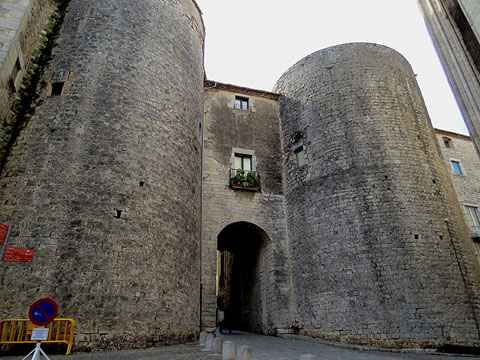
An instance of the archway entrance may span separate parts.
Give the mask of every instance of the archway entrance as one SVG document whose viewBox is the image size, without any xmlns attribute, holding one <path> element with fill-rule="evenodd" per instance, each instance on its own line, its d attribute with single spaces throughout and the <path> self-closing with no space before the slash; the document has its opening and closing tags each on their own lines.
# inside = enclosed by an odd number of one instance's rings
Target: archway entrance
<svg viewBox="0 0 480 360">
<path fill-rule="evenodd" d="M 229 225 L 222 230 L 218 236 L 217 257 L 217 283 L 216 287 L 217 305 L 225 310 L 226 327 L 233 329 L 259 333 L 269 333 L 269 325 L 267 305 L 269 288 L 270 248 L 270 241 L 267 234 L 260 228 L 253 224 L 245 222 L 238 222 Z"/>
</svg>

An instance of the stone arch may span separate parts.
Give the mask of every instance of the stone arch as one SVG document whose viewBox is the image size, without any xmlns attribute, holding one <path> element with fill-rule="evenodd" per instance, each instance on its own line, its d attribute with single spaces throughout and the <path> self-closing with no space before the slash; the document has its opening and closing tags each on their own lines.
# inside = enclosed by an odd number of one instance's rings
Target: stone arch
<svg viewBox="0 0 480 360">
<path fill-rule="evenodd" d="M 241 221 L 229 224 L 220 231 L 217 237 L 217 265 L 216 286 L 217 306 L 221 306 L 225 311 L 227 328 L 258 333 L 269 333 L 273 331 L 271 323 L 268 305 L 271 291 L 269 277 L 272 266 L 272 254 L 270 237 L 261 227 L 249 222 Z"/>
</svg>

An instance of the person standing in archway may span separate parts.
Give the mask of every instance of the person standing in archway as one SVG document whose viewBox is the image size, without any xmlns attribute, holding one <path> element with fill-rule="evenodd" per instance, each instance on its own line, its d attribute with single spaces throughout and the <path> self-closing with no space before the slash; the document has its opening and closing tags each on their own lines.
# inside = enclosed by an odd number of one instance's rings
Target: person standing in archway
<svg viewBox="0 0 480 360">
<path fill-rule="evenodd" d="M 220 301 L 217 305 L 217 327 L 219 328 L 219 332 L 222 333 L 225 325 L 224 323 L 225 319 L 225 313 L 223 309 L 223 306 Z"/>
</svg>

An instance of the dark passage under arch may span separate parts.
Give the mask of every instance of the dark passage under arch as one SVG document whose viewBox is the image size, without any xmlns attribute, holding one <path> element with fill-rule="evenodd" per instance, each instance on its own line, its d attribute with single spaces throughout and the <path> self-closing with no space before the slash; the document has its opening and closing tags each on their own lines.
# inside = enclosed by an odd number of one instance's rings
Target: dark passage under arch
<svg viewBox="0 0 480 360">
<path fill-rule="evenodd" d="M 258 333 L 270 333 L 271 324 L 268 319 L 267 306 L 268 298 L 270 258 L 270 241 L 267 234 L 256 225 L 246 222 L 237 222 L 227 226 L 219 233 L 217 245 L 218 254 L 217 263 L 217 305 L 225 309 L 226 324 L 227 328 Z"/>
</svg>

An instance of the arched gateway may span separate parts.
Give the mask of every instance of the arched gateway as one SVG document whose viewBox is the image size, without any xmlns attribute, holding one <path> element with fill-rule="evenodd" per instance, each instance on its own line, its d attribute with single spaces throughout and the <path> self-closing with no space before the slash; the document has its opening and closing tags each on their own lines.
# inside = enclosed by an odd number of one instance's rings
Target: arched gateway
<svg viewBox="0 0 480 360">
<path fill-rule="evenodd" d="M 271 260 L 271 249 L 269 236 L 259 227 L 249 222 L 236 222 L 225 227 L 219 234 L 217 240 L 217 257 L 216 290 L 217 305 L 222 307 L 225 311 L 227 326 L 236 329 L 259 333 L 269 333 L 269 327 L 267 303 L 269 297 L 269 279 Z"/>
</svg>

